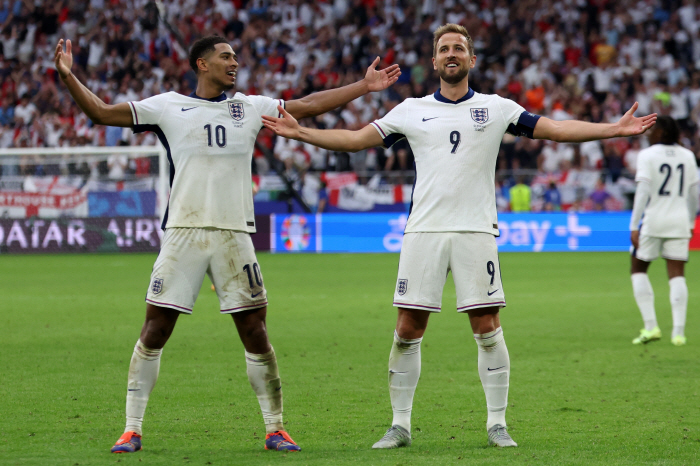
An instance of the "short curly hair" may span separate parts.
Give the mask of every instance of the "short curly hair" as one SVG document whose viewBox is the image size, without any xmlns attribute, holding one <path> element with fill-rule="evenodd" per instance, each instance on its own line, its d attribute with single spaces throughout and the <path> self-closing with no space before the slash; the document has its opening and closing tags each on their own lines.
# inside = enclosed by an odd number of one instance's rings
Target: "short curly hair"
<svg viewBox="0 0 700 466">
<path fill-rule="evenodd" d="M 669 116 L 660 115 L 662 116 L 658 116 L 655 124 L 661 132 L 660 137 L 660 144 L 670 145 L 677 144 L 680 138 L 680 131 L 676 120 Z"/>
<path fill-rule="evenodd" d="M 211 52 L 215 51 L 215 45 L 221 43 L 229 43 L 225 38 L 215 35 L 204 37 L 195 42 L 190 49 L 189 58 L 189 63 L 194 72 L 198 74 L 197 60 Z"/>
<path fill-rule="evenodd" d="M 451 33 L 455 33 L 463 35 L 466 38 L 469 52 L 473 57 L 474 53 L 474 48 L 473 41 L 466 28 L 460 25 L 452 23 L 447 23 L 437 28 L 434 33 L 433 46 L 433 57 L 435 57 L 437 52 L 437 45 L 439 40 L 444 34 Z"/>
</svg>

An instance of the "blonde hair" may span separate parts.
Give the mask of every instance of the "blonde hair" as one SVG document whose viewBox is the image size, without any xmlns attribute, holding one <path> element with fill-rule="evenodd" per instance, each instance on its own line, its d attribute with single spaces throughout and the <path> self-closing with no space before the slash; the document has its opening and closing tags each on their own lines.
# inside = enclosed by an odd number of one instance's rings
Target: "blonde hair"
<svg viewBox="0 0 700 466">
<path fill-rule="evenodd" d="M 437 45 L 440 38 L 444 35 L 448 33 L 455 33 L 460 34 L 466 38 L 469 52 L 473 57 L 474 53 L 474 48 L 473 41 L 466 28 L 460 25 L 452 23 L 448 23 L 443 25 L 436 29 L 434 33 L 433 46 L 433 57 L 435 57 L 437 52 Z"/>
</svg>

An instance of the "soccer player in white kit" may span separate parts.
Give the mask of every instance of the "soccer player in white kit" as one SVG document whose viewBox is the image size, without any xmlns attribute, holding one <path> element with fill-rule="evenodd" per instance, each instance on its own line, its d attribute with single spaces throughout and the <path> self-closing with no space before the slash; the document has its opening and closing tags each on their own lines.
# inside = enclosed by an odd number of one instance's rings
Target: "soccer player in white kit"
<svg viewBox="0 0 700 466">
<path fill-rule="evenodd" d="M 648 135 L 650 146 L 639 153 L 636 177 L 637 187 L 630 224 L 632 248 L 631 275 L 634 296 L 645 325 L 638 337 L 633 340 L 633 344 L 644 344 L 661 338 L 661 331 L 657 323 L 654 305 L 654 293 L 647 272 L 650 262 L 661 256 L 666 260 L 669 282 L 673 324 L 671 343 L 677 346 L 686 345 L 685 328 L 688 294 L 688 290 L 684 275 L 684 267 L 688 259 L 689 240 L 692 236 L 698 207 L 698 176 L 696 160 L 694 153 L 678 145 L 679 129 L 674 119 L 668 116 L 659 116 L 656 124 Z"/>
<path fill-rule="evenodd" d="M 78 105 L 94 123 L 133 128 L 135 132 L 154 131 L 165 147 L 170 165 L 170 196 L 163 224 L 165 231 L 159 255 L 154 266 L 147 294 L 146 318 L 129 367 L 125 432 L 110 451 L 117 453 L 141 451 L 142 424 L 147 402 L 158 376 L 161 353 L 181 313 L 190 314 L 206 273 L 211 278 L 219 298 L 221 313 L 231 314 L 244 347 L 248 378 L 260 404 L 267 432 L 265 449 L 296 451 L 301 449 L 283 429 L 281 384 L 275 354 L 266 333 L 267 294 L 250 235 L 255 229 L 251 181 L 251 164 L 254 145 L 264 115 L 278 115 L 278 104 L 299 117 L 314 116 L 343 105 L 371 91 L 382 90 L 397 81 L 400 72 L 396 64 L 377 72 L 378 57 L 369 68 L 364 80 L 341 88 L 317 93 L 301 99 L 284 102 L 261 96 L 248 96 L 238 93 L 229 99 L 224 92 L 234 88 L 238 65 L 234 51 L 224 37 L 210 36 L 194 42 L 188 60 L 198 79 L 196 91 L 188 97 L 170 92 L 136 102 L 107 105 L 80 83 L 70 70 L 72 65 L 71 41 L 67 41 L 65 52 L 61 38 L 55 50 L 55 68 Z"/>
<path fill-rule="evenodd" d="M 498 234 L 494 177 L 497 155 L 504 133 L 563 142 L 575 142 L 641 134 L 654 123 L 655 115 L 635 119 L 636 104 L 616 124 L 596 124 L 579 121 L 555 121 L 529 113 L 516 103 L 498 96 L 475 93 L 468 85 L 468 72 L 477 63 L 472 41 L 465 27 L 448 23 L 435 30 L 433 64 L 440 77 L 441 88 L 433 94 L 419 99 L 407 99 L 378 120 L 358 131 L 308 129 L 300 127 L 292 117 L 280 107 L 283 118 L 263 117 L 266 126 L 283 136 L 304 141 L 332 150 L 357 151 L 376 146 L 389 146 L 401 138 L 407 138 L 415 155 L 416 181 L 400 259 L 394 302 L 398 316 L 389 362 L 389 384 L 393 415 L 392 426 L 373 448 L 393 448 L 411 445 L 410 424 L 413 397 L 420 374 L 420 346 L 430 315 L 441 310 L 442 293 L 447 274 L 451 269 L 456 288 L 458 312 L 467 313 L 478 348 L 478 370 L 485 394 L 488 413 L 487 428 L 489 444 L 502 447 L 517 446 L 507 432 L 505 419 L 510 369 L 509 357 L 499 319 L 499 309 L 506 305 L 495 238 Z"/>
</svg>

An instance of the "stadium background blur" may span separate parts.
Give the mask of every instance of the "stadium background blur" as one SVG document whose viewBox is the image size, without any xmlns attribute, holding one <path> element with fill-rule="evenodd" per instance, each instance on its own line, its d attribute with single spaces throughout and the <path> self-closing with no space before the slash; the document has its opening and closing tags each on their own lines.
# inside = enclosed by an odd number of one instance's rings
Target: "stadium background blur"
<svg viewBox="0 0 700 466">
<path fill-rule="evenodd" d="M 424 351 L 423 395 L 416 410 L 416 440 L 413 447 L 379 456 L 368 448 L 390 421 L 384 344 L 395 323 L 391 295 L 413 179 L 410 150 L 336 154 L 276 139 L 263 129 L 254 161 L 257 213 L 287 211 L 284 173 L 314 209 L 323 181 L 327 186 L 326 211 L 394 209 L 387 213 L 314 216 L 294 215 L 257 215 L 256 250 L 395 252 L 391 254 L 258 254 L 274 304 L 269 331 L 285 363 L 285 414 L 305 455 L 278 459 L 305 465 L 350 464 L 551 464 L 699 464 L 700 428 L 698 331 L 690 311 L 687 346 L 680 350 L 666 341 L 640 347 L 629 344 L 640 321 L 629 282 L 629 212 L 582 213 L 578 211 L 630 208 L 635 158 L 646 138 L 563 145 L 505 137 L 498 163 L 499 210 L 510 210 L 509 188 L 521 179 L 532 187 L 532 209 L 555 209 L 555 187 L 567 214 L 499 214 L 500 246 L 501 258 L 508 287 L 508 338 L 515 368 L 508 427 L 522 445 L 513 452 L 484 449 L 482 388 L 474 374 L 470 330 L 452 310 L 457 295 L 448 279 L 441 317 L 433 320 Z M 158 145 L 154 135 L 92 125 L 76 107 L 53 70 L 53 50 L 59 37 L 74 41 L 74 73 L 106 102 L 137 100 L 171 89 L 188 95 L 195 85 L 184 48 L 148 1 L 42 1 L 0 0 L 0 331 L 3 344 L 0 392 L 0 458 L 12 464 L 115 464 L 108 451 L 123 420 L 124 359 L 143 318 L 143 294 L 159 244 L 156 189 L 157 158 L 125 156 L 118 146 Z M 462 6 L 456 1 L 164 1 L 165 17 L 185 45 L 212 32 L 227 36 L 239 56 L 238 91 L 288 98 L 358 80 L 375 55 L 402 66 L 402 81 L 385 92 L 369 96 L 303 125 L 359 128 L 393 108 L 403 98 L 433 93 L 439 83 L 431 66 L 432 30 L 444 21 L 463 23 L 474 37 L 478 60 L 469 83 L 480 92 L 496 92 L 548 117 L 614 121 L 637 99 L 640 114 L 653 111 L 674 116 L 683 126 L 682 144 L 698 153 L 700 26 L 696 4 L 676 1 L 485 1 Z M 168 351 L 166 370 L 153 398 L 147 448 L 132 460 L 151 465 L 184 463 L 267 464 L 276 460 L 261 449 L 258 408 L 243 371 L 230 360 L 232 352 L 243 351 L 217 312 L 216 293 L 201 292 L 194 317 L 179 328 Z M 43 215 L 39 204 L 72 195 L 87 208 Z M 66 147 L 68 155 L 2 155 L 2 149 Z M 115 153 L 83 160 L 70 152 L 77 147 L 115 146 Z M 659 292 L 657 313 L 665 333 L 670 327 L 671 311 Z M 666 289 L 665 270 L 657 265 L 649 274 L 656 290 Z M 4 253 L 97 251 L 117 254 L 8 255 Z M 698 283 L 700 271 L 691 264 L 687 283 Z M 531 251 L 609 251 L 612 243 L 619 252 L 552 252 L 534 255 Z M 444 358 L 459 347 L 468 357 Z M 691 285 L 689 300 L 697 303 L 697 291 Z"/>
<path fill-rule="evenodd" d="M 700 18 L 694 1 L 627 0 L 495 1 L 470 2 L 426 0 L 389 0 L 267 1 L 263 0 L 163 1 L 161 19 L 155 2 L 108 0 L 41 2 L 6 0 L 0 3 L 1 44 L 0 69 L 0 149 L 16 147 L 133 146 L 158 144 L 152 133 L 134 135 L 130 129 L 93 126 L 59 82 L 51 60 L 58 37 L 73 40 L 74 74 L 108 104 L 143 99 L 169 90 L 190 95 L 197 80 L 187 61 L 185 47 L 200 37 L 214 33 L 228 38 L 240 57 L 236 91 L 288 99 L 357 81 L 375 56 L 382 57 L 381 67 L 399 62 L 403 73 L 399 83 L 384 92 L 368 95 L 338 110 L 303 122 L 312 127 L 358 129 L 383 115 L 404 99 L 433 93 L 440 83 L 432 68 L 432 31 L 444 22 L 463 23 L 472 35 L 478 59 L 469 84 L 480 93 L 495 93 L 517 101 L 529 111 L 556 119 L 581 119 L 596 122 L 614 122 L 637 100 L 640 114 L 656 112 L 673 116 L 682 125 L 682 144 L 697 153 L 700 142 L 697 123 L 700 106 Z M 505 136 L 498 159 L 498 210 L 509 211 L 510 189 L 520 179 L 532 187 L 532 210 L 620 210 L 630 208 L 637 153 L 647 144 L 644 137 L 569 145 Z M 331 152 L 279 138 L 264 128 L 260 133 L 252 171 L 261 190 L 256 196 L 259 213 L 280 209 L 263 203 L 290 197 L 278 175 L 284 173 L 312 208 L 318 204 L 319 192 L 327 183 L 332 210 L 373 210 L 376 200 L 396 186 L 413 184 L 412 155 L 407 142 L 389 150 L 371 150 L 353 154 Z M 45 164 L 40 156 L 24 155 L 18 159 L 1 158 L 0 190 L 42 191 L 40 178 L 72 175 L 74 188 L 109 191 L 124 189 L 122 182 L 141 179 L 129 189 L 150 190 L 158 168 L 155 158 L 131 158 L 117 154 L 92 163 L 71 163 L 70 158 Z M 408 195 L 391 195 L 379 203 L 396 205 L 395 211 L 405 210 Z"/>
</svg>

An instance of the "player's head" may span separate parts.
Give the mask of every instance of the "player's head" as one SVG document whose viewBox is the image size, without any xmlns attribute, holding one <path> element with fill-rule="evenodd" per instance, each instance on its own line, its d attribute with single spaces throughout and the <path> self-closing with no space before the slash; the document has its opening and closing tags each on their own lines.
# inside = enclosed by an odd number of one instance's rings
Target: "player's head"
<svg viewBox="0 0 700 466">
<path fill-rule="evenodd" d="M 474 67 L 476 60 L 474 53 L 474 49 L 473 42 L 466 28 L 460 25 L 449 23 L 439 27 L 434 33 L 433 48 L 433 61 L 434 69 L 438 71 L 440 78 L 448 84 L 457 84 L 468 76 L 470 69 Z"/>
<path fill-rule="evenodd" d="M 680 136 L 680 131 L 675 119 L 669 116 L 662 115 L 657 117 L 656 124 L 652 127 L 648 137 L 650 144 L 656 144 L 673 145 L 678 143 Z"/>
<path fill-rule="evenodd" d="M 189 55 L 189 64 L 201 80 L 205 75 L 207 79 L 212 80 L 214 84 L 218 85 L 224 90 L 232 89 L 235 85 L 236 71 L 238 66 L 237 57 L 226 39 L 219 36 L 208 36 L 198 40 L 192 45 Z"/>
</svg>

